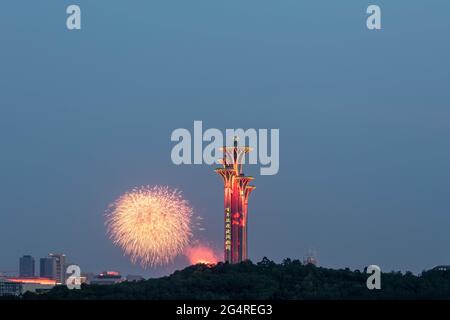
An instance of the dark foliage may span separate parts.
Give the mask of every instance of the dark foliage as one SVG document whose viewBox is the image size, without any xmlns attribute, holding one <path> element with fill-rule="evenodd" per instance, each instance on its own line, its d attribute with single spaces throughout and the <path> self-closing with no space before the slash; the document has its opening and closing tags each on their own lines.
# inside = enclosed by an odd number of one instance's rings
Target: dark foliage
<svg viewBox="0 0 450 320">
<path fill-rule="evenodd" d="M 383 273 L 381 278 L 382 290 L 367 290 L 366 283 L 368 275 L 361 271 L 341 270 L 328 269 L 311 265 L 304 265 L 298 260 L 285 259 L 282 264 L 277 264 L 265 258 L 261 262 L 254 264 L 249 261 L 233 265 L 221 263 L 214 266 L 198 265 L 188 267 L 169 276 L 156 279 L 151 279 L 139 282 L 126 282 L 109 286 L 83 285 L 81 290 L 69 290 L 63 286 L 59 286 L 44 294 L 25 293 L 23 299 L 152 299 L 167 299 L 171 300 L 186 299 L 337 299 L 450 299 L 450 271 L 428 271 L 416 276 L 408 272 L 404 274 L 399 272 Z"/>
</svg>

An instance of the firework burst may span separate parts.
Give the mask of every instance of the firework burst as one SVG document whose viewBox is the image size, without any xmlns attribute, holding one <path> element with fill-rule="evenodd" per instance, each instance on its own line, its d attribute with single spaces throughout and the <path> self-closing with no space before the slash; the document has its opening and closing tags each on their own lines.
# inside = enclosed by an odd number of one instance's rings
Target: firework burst
<svg viewBox="0 0 450 320">
<path fill-rule="evenodd" d="M 168 264 L 178 255 L 182 253 L 192 238 L 191 224 L 192 210 L 187 200 L 183 199 L 180 192 L 167 187 L 155 186 L 145 186 L 133 190 L 123 195 L 112 204 L 106 214 L 106 220 L 107 232 L 113 243 L 123 249 L 125 254 L 130 256 L 132 262 L 137 263 L 144 267 Z"/>
</svg>

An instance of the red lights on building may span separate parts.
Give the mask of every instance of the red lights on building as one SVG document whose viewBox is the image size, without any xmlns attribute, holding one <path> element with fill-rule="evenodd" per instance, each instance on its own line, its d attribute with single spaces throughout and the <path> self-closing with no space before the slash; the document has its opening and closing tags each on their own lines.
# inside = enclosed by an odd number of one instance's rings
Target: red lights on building
<svg viewBox="0 0 450 320">
<path fill-rule="evenodd" d="M 101 273 L 100 273 L 98 277 L 102 277 L 105 278 L 109 277 L 112 278 L 117 277 L 121 277 L 121 274 L 119 272 L 115 271 L 105 271 Z"/>
<path fill-rule="evenodd" d="M 222 167 L 215 170 L 224 179 L 224 224 L 225 228 L 224 239 L 224 262 L 237 263 L 248 259 L 247 234 L 248 206 L 248 197 L 255 187 L 248 184 L 255 178 L 249 176 L 245 176 L 242 172 L 243 162 L 245 155 L 251 151 L 251 148 L 238 146 L 236 137 L 233 147 L 222 147 L 223 154 Z"/>
</svg>

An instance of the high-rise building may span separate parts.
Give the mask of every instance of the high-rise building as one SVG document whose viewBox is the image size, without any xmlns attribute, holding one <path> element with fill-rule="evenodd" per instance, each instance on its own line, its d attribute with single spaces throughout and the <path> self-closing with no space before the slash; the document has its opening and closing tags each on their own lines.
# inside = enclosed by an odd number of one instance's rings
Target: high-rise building
<svg viewBox="0 0 450 320">
<path fill-rule="evenodd" d="M 25 278 L 30 278 L 35 276 L 35 260 L 32 256 L 28 255 L 24 255 L 24 256 L 20 258 L 19 267 L 19 273 L 20 277 Z"/>
<path fill-rule="evenodd" d="M 41 258 L 40 261 L 40 277 L 43 278 L 53 279 L 56 280 L 56 259 L 55 259 L 51 257 L 47 257 L 45 258 Z"/>
<path fill-rule="evenodd" d="M 253 180 L 253 177 L 245 176 L 242 171 L 243 157 L 252 150 L 251 148 L 238 146 L 238 140 L 236 136 L 233 147 L 222 147 L 223 154 L 222 167 L 215 170 L 224 179 L 224 223 L 225 227 L 224 236 L 224 262 L 237 263 L 248 259 L 247 235 L 248 205 L 248 200 L 250 193 L 256 188 L 248 184 Z"/>
<path fill-rule="evenodd" d="M 52 254 L 54 253 L 50 253 L 48 257 L 54 258 L 56 262 L 55 279 L 57 283 L 64 284 L 66 279 L 66 272 L 65 274 L 66 268 L 66 257 L 64 254 L 58 253 Z"/>
</svg>

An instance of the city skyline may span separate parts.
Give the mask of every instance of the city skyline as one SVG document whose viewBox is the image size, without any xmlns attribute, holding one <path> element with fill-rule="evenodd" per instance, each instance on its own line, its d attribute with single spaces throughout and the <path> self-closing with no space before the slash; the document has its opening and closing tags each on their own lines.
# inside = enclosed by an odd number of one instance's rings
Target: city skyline
<svg viewBox="0 0 450 320">
<path fill-rule="evenodd" d="M 25 281 L 29 279 L 30 281 L 34 279 L 44 279 L 55 280 L 59 284 L 65 285 L 65 281 L 68 275 L 70 274 L 64 273 L 64 279 L 61 275 L 59 270 L 63 266 L 62 270 L 67 270 L 67 267 L 74 265 L 79 266 L 78 264 L 70 262 L 68 263 L 64 263 L 57 267 L 57 263 L 59 263 L 59 258 L 54 256 L 62 256 L 66 257 L 66 255 L 61 253 L 59 254 L 49 253 L 46 257 L 42 257 L 36 260 L 34 256 L 30 254 L 23 255 L 18 260 L 18 266 L 17 270 L 10 270 L 3 273 L 0 270 L 0 278 L 9 279 L 7 278 L 21 279 Z M 121 273 L 113 268 L 107 268 L 100 271 L 91 271 L 85 270 L 81 273 L 84 274 L 103 275 L 101 274 L 107 272 L 115 273 L 115 275 L 120 275 Z M 46 264 L 47 260 L 53 260 L 50 272 L 46 268 L 50 266 Z M 139 275 L 128 274 L 127 276 L 136 277 L 141 276 Z M 36 268 L 36 261 L 39 261 L 38 268 Z"/>
</svg>

